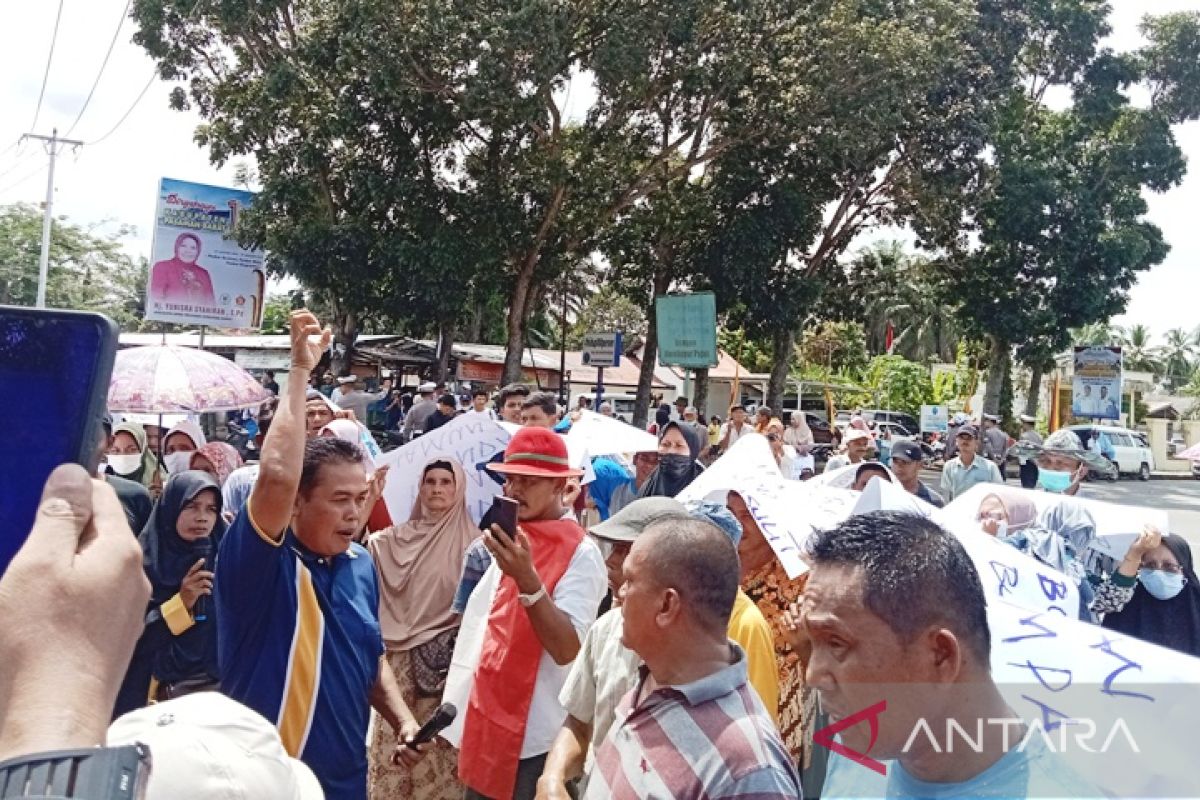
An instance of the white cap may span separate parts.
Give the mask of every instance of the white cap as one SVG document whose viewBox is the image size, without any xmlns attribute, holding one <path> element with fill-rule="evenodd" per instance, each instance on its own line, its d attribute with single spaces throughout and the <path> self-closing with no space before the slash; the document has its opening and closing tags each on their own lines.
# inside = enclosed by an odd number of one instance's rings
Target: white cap
<svg viewBox="0 0 1200 800">
<path fill-rule="evenodd" d="M 436 390 L 437 386 L 434 382 L 426 382 L 421 384 L 418 388 L 418 393 L 431 393 Z"/>
<path fill-rule="evenodd" d="M 337 384 L 342 385 L 353 384 L 359 379 L 353 375 L 348 375 L 337 378 Z"/>
<path fill-rule="evenodd" d="M 858 428 L 848 427 L 845 432 L 844 437 L 844 441 L 846 443 L 860 439 L 872 439 L 871 434 L 867 431 Z"/>
<path fill-rule="evenodd" d="M 152 768 L 146 796 L 147 800 L 252 798 L 256 800 L 323 800 L 324 793 L 309 767 L 287 755 L 275 728 L 262 716 L 218 692 L 201 692 L 132 711 L 113 722 L 108 731 L 108 747 L 141 742 L 150 748 Z"/>
</svg>

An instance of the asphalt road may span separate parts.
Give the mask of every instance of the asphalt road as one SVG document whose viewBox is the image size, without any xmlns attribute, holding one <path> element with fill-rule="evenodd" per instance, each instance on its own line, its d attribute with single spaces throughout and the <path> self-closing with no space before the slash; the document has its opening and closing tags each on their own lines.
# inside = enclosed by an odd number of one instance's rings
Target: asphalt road
<svg viewBox="0 0 1200 800">
<path fill-rule="evenodd" d="M 1092 481 L 1084 484 L 1082 491 L 1088 498 L 1124 505 L 1167 510 L 1173 533 L 1183 535 L 1195 549 L 1200 549 L 1200 480 L 1191 479 L 1177 480 L 1154 480 L 1146 482 L 1124 477 L 1114 484 L 1107 481 Z M 940 480 L 940 471 L 924 471 L 921 479 L 936 490 Z M 1009 478 L 1010 485 L 1019 485 L 1014 476 Z"/>
</svg>

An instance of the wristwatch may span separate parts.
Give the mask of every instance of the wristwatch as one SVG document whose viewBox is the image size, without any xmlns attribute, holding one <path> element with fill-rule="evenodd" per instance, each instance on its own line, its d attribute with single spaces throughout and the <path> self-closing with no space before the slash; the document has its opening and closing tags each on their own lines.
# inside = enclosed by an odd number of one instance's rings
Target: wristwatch
<svg viewBox="0 0 1200 800">
<path fill-rule="evenodd" d="M 518 594 L 519 601 L 523 607 L 530 608 L 547 595 L 544 583 L 537 591 L 531 594 Z"/>
<path fill-rule="evenodd" d="M 0 800 L 44 798 L 58 800 L 139 800 L 144 797 L 151 766 L 150 751 L 145 745 L 137 743 L 120 747 L 92 748 L 45 752 L 11 759 L 0 763 Z"/>
</svg>

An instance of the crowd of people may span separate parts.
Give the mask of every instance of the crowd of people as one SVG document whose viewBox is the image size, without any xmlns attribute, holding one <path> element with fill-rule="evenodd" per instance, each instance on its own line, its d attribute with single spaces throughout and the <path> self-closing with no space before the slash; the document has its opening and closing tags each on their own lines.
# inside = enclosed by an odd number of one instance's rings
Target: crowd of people
<svg viewBox="0 0 1200 800">
<path fill-rule="evenodd" d="M 814 535 L 805 550 L 808 572 L 790 578 L 743 491 L 686 504 L 676 499 L 714 461 L 748 435 L 764 436 L 783 480 L 806 480 L 815 473 L 814 436 L 800 413 L 786 423 L 767 409 L 732 408 L 724 424 L 702 418 L 686 399 L 656 414 L 657 450 L 573 462 L 562 433 L 578 420 L 547 393 L 516 385 L 462 400 L 427 382 L 407 409 L 391 387 L 369 394 L 347 379 L 328 397 L 313 376 L 330 337 L 309 312 L 293 313 L 291 367 L 255 464 L 185 421 L 164 432 L 157 448 L 139 425 L 123 423 L 104 429 L 102 482 L 65 466 L 50 477 L 34 530 L 0 585 L 0 760 L 55 748 L 146 741 L 153 754 L 150 797 L 411 798 L 737 798 L 862 797 L 854 768 L 814 743 L 817 729 L 858 709 L 880 685 L 897 685 L 877 741 L 849 728 L 843 742 L 898 765 L 877 797 L 1087 797 L 1096 791 L 1043 748 L 1018 752 L 991 738 L 970 758 L 901 748 L 916 716 L 968 720 L 1013 716 L 988 674 L 991 642 L 981 580 L 958 538 L 922 516 L 886 512 L 862 514 Z M 874 480 L 890 481 L 934 508 L 987 483 L 976 517 L 980 529 L 1073 578 L 1081 589 L 1080 619 L 1200 657 L 1200 589 L 1183 538 L 1147 527 L 1119 562 L 1095 556 L 1095 524 L 1075 507 L 1039 512 L 1028 491 L 1006 485 L 993 457 L 1000 446 L 994 419 L 957 425 L 938 493 L 920 480 L 925 453 L 914 441 L 882 441 L 860 417 L 852 418 L 825 470 L 860 492 Z M 479 467 L 436 454 L 422 463 L 409 518 L 393 521 L 381 497 L 389 471 L 377 468 L 361 419 L 382 400 L 391 425 L 417 438 L 465 413 L 518 425 L 503 453 L 483 466 L 515 508 L 515 523 L 498 508 L 476 523 L 465 500 Z M 1052 493 L 1074 493 L 1096 458 L 1067 430 L 1018 442 L 1023 482 Z M 234 749 L 253 758 L 226 758 L 219 795 L 216 782 L 186 782 Z M 447 703 L 456 711 L 434 738 L 417 734 Z M 181 737 L 212 744 L 185 749 Z"/>
</svg>

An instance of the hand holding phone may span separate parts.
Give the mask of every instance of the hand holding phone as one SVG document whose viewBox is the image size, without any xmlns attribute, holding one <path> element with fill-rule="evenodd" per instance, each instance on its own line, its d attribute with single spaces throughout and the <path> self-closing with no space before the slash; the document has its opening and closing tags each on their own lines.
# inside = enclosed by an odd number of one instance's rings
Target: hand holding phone
<svg viewBox="0 0 1200 800">
<path fill-rule="evenodd" d="M 0 441 L 0 516 L 8 533 L 0 537 L 0 571 L 1 575 L 32 526 L 43 488 L 52 471 L 61 464 L 76 463 L 93 472 L 117 345 L 118 331 L 112 320 L 100 314 L 0 306 L 0 386 L 12 388 L 6 394 L 6 415 L 14 422 Z"/>
<path fill-rule="evenodd" d="M 491 523 L 497 525 L 512 539 L 516 537 L 519 505 L 518 501 L 503 495 L 496 495 L 493 499 L 490 517 Z"/>
</svg>

